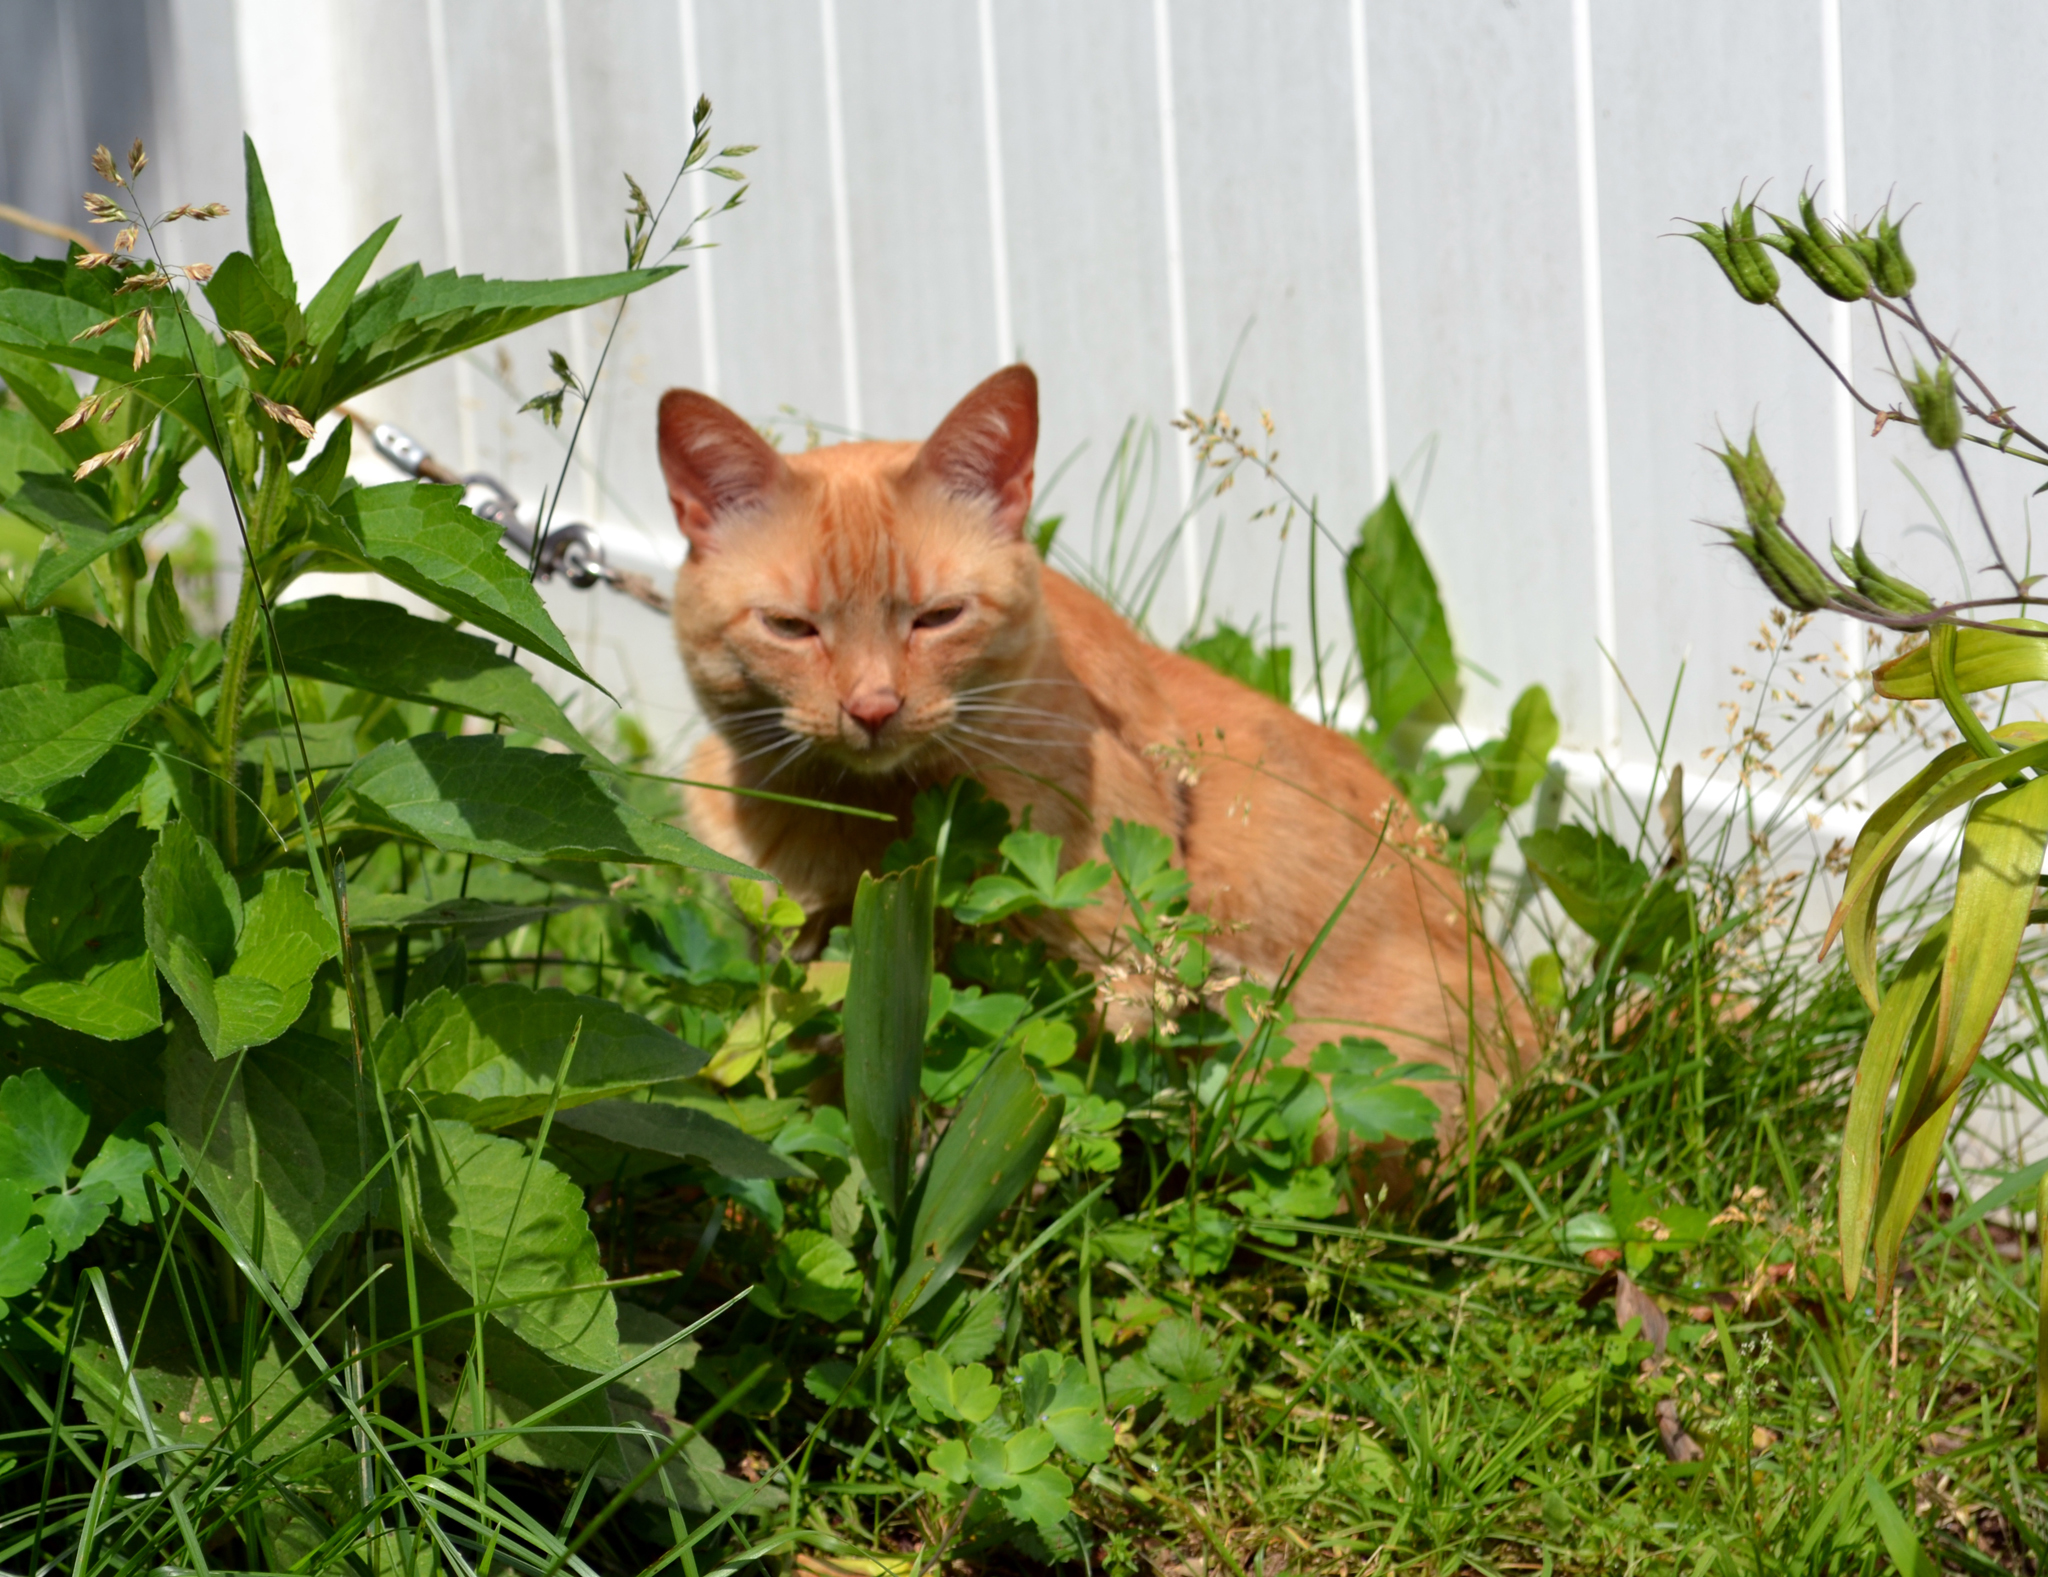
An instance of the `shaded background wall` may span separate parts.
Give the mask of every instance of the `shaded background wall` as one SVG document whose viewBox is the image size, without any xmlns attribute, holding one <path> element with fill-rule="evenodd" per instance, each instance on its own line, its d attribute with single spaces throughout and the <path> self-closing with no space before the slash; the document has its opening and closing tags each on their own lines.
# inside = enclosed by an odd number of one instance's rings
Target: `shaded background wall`
<svg viewBox="0 0 2048 1577">
<path fill-rule="evenodd" d="M 2048 327 L 2025 293 L 2048 222 L 2048 190 L 2034 162 L 2048 117 L 2031 75 L 2048 50 L 2048 7 L 1955 0 L 1289 0 L 0 0 L 0 200 L 74 223 L 91 144 L 149 137 L 165 200 L 240 199 L 239 132 L 257 137 L 301 281 L 317 281 L 379 220 L 406 216 L 383 260 L 517 277 L 618 267 L 623 168 L 656 190 L 683 155 L 695 93 L 713 97 L 717 141 L 758 143 L 748 204 L 712 227 L 720 248 L 628 310 L 567 507 L 588 517 L 670 531 L 651 449 L 652 405 L 666 386 L 693 383 L 789 433 L 918 435 L 978 378 L 1015 354 L 1037 365 L 1045 404 L 1040 469 L 1075 553 L 1094 554 L 1098 488 L 1129 420 L 1152 432 L 1149 529 L 1163 538 L 1190 485 L 1172 415 L 1217 398 L 1248 428 L 1271 411 L 1286 475 L 1342 537 L 1397 479 L 1443 582 L 1459 647 L 1486 675 L 1467 682 L 1470 721 L 1497 723 L 1521 683 L 1548 684 L 1572 746 L 1647 752 L 1628 695 L 1659 716 L 1684 664 L 1674 739 L 1686 755 L 1723 738 L 1722 701 L 1767 603 L 1697 519 L 1729 519 L 1733 499 L 1703 443 L 1757 421 L 1810 541 L 1863 521 L 1879 555 L 1953 593 L 1963 572 L 1895 461 L 1910 464 L 1960 531 L 1955 491 L 1908 432 L 1869 443 L 1819 366 L 1770 312 L 1741 306 L 1672 217 L 1715 214 L 1745 181 L 1788 209 L 1804 177 L 1826 180 L 1825 205 L 1865 217 L 1896 188 L 1931 315 L 2015 401 L 2042 367 Z M 560 462 L 558 440 L 515 407 L 543 386 L 549 346 L 588 368 L 610 320 L 600 309 L 365 400 L 445 457 L 536 495 Z M 1213 532 L 1225 532 L 1207 610 L 1308 645 L 1306 531 L 1248 517 L 1268 496 L 1246 485 L 1209 509 L 1164 578 L 1151 623 L 1168 640 L 1185 628 Z M 555 593 L 564 628 L 662 738 L 687 729 L 690 708 L 659 620 L 613 597 Z M 1875 335 L 1795 282 L 1785 299 L 1878 390 Z M 1992 507 L 2018 531 L 2026 479 L 1992 473 Z M 1345 628 L 1333 563 L 1324 559 L 1324 641 Z M 181 239 L 214 255 L 234 244 L 233 221 Z M 0 247 L 48 251 L 55 244 L 0 223 Z"/>
</svg>

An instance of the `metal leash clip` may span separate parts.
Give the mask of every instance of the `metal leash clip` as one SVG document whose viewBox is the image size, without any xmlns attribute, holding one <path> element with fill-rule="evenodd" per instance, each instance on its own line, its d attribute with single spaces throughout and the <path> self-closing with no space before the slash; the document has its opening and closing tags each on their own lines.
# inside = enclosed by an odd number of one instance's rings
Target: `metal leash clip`
<svg viewBox="0 0 2048 1577">
<path fill-rule="evenodd" d="M 463 487 L 463 506 L 499 528 L 505 547 L 540 580 L 562 579 L 573 588 L 586 589 L 602 582 L 665 615 L 670 603 L 658 588 L 664 576 L 672 578 L 681 555 L 671 560 L 637 532 L 606 533 L 584 521 L 553 525 L 541 536 L 540 525 L 521 516 L 519 501 L 501 481 L 485 472 L 461 476 L 439 462 L 412 436 L 392 423 L 372 423 L 350 411 L 349 416 L 367 431 L 378 454 L 396 469 L 413 478 Z"/>
</svg>

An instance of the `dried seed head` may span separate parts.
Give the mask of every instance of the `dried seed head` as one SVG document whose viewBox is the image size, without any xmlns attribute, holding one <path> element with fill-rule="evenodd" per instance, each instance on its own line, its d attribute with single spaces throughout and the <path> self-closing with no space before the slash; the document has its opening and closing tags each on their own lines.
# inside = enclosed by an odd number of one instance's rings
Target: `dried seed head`
<svg viewBox="0 0 2048 1577">
<path fill-rule="evenodd" d="M 94 455 L 81 464 L 73 473 L 73 480 L 81 480 L 105 466 L 125 461 L 139 449 L 145 436 L 146 429 L 138 431 L 120 444 L 111 449 Z"/>
<path fill-rule="evenodd" d="M 93 269 L 115 261 L 116 254 L 88 251 L 80 254 L 75 261 L 75 266 L 82 269 Z"/>
<path fill-rule="evenodd" d="M 225 205 L 215 202 L 201 205 L 183 204 L 163 214 L 157 223 L 164 224 L 187 218 L 203 221 L 226 216 L 229 211 Z"/>
<path fill-rule="evenodd" d="M 72 343 L 96 339 L 103 336 L 128 319 L 133 313 L 124 313 L 109 318 L 91 326 L 72 337 Z"/>
<path fill-rule="evenodd" d="M 211 278 L 214 272 L 215 265 L 207 262 L 199 262 L 182 266 L 182 271 L 186 277 L 203 284 Z"/>
<path fill-rule="evenodd" d="M 314 425 L 292 406 L 273 402 L 260 393 L 254 393 L 252 397 L 261 412 L 272 420 L 288 426 L 307 439 L 311 439 L 315 432 Z"/>
<path fill-rule="evenodd" d="M 154 324 L 153 315 L 146 306 L 137 311 L 135 322 L 136 343 L 132 363 L 132 370 L 138 370 L 151 359 L 153 352 Z"/>
<path fill-rule="evenodd" d="M 131 252 L 138 237 L 138 228 L 130 224 L 117 233 L 114 242 L 114 250 L 119 253 Z"/>
<path fill-rule="evenodd" d="M 250 366 L 256 366 L 259 362 L 274 365 L 274 359 L 244 330 L 226 330 L 225 337 Z"/>
<path fill-rule="evenodd" d="M 64 420 L 52 430 L 59 435 L 80 426 L 95 414 L 102 400 L 102 396 L 98 392 L 85 397 Z"/>
<path fill-rule="evenodd" d="M 91 158 L 91 165 L 96 174 L 105 180 L 118 182 L 119 178 L 111 151 L 102 143 L 96 147 Z"/>
<path fill-rule="evenodd" d="M 102 193 L 87 192 L 82 199 L 91 223 L 125 222 L 131 218 L 118 204 Z"/>
<path fill-rule="evenodd" d="M 128 165 L 131 178 L 140 174 L 147 164 L 148 158 L 142 138 L 138 136 L 133 140 L 128 156 Z"/>
</svg>

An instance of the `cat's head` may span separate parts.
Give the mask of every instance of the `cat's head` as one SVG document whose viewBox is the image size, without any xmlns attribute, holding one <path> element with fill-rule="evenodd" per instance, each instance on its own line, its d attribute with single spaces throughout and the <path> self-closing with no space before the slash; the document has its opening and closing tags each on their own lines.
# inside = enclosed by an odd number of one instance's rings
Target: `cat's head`
<svg viewBox="0 0 2048 1577">
<path fill-rule="evenodd" d="M 700 701 L 757 780 L 783 763 L 820 762 L 878 775 L 899 773 L 956 752 L 981 715 L 1034 664 L 1046 638 L 1037 556 L 1023 535 L 1031 501 L 1037 426 L 1037 383 L 1028 366 L 998 371 L 961 401 L 924 443 L 852 443 L 784 457 L 735 413 L 701 393 L 672 389 L 659 404 L 659 448 L 670 499 L 690 551 L 676 585 L 675 622 L 682 657 Z"/>
</svg>

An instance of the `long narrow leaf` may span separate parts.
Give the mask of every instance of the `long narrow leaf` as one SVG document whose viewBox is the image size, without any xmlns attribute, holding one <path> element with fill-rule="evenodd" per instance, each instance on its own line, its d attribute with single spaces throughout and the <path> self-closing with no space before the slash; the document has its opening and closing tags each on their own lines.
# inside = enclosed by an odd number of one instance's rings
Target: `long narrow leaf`
<svg viewBox="0 0 2048 1577">
<path fill-rule="evenodd" d="M 878 878 L 861 877 L 853 914 L 854 952 L 844 1009 L 846 1111 L 855 1148 L 871 1184 L 892 1215 L 900 1218 L 909 1186 L 911 1154 L 933 970 L 933 932 L 937 861 L 928 860 L 905 871 Z"/>
<path fill-rule="evenodd" d="M 1891 1295 L 1895 1270 L 1906 1231 L 1933 1178 L 1957 1095 L 1953 1095 L 1885 1161 L 1879 1184 L 1875 1221 L 1872 1233 L 1875 1304 L 1881 1310 Z"/>
<path fill-rule="evenodd" d="M 1917 1034 L 1931 1040 L 1932 1020 L 1929 1008 L 1947 951 L 1948 929 L 1946 921 L 1925 937 L 1885 993 L 1858 1064 L 1842 1138 L 1838 1200 L 1845 1296 L 1853 1296 L 1861 1278 L 1883 1160 L 1883 1122 L 1886 1100 L 1907 1045 Z"/>
</svg>

